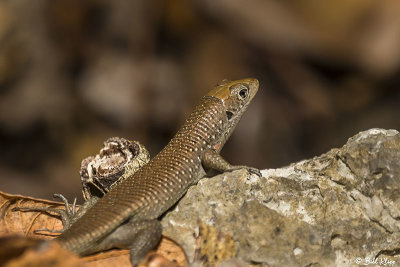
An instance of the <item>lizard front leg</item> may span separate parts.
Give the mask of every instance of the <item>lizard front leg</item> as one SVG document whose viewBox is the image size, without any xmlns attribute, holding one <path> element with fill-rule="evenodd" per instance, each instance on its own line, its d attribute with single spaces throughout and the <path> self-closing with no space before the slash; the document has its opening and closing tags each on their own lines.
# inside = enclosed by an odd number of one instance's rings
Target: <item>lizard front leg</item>
<svg viewBox="0 0 400 267">
<path fill-rule="evenodd" d="M 149 251 L 155 247 L 160 242 L 162 231 L 161 223 L 157 220 L 139 220 L 132 218 L 117 228 L 110 234 L 103 239 L 97 244 L 87 249 L 82 255 L 87 255 L 114 248 L 130 249 L 130 259 L 132 266 L 135 266 L 142 261 Z"/>
<path fill-rule="evenodd" d="M 216 170 L 221 172 L 238 170 L 243 168 L 249 171 L 249 173 L 255 174 L 261 177 L 262 176 L 261 171 L 255 168 L 242 165 L 232 165 L 226 161 L 223 157 L 214 150 L 212 149 L 207 149 L 205 150 L 204 150 L 201 156 L 201 160 L 204 167 Z"/>
</svg>

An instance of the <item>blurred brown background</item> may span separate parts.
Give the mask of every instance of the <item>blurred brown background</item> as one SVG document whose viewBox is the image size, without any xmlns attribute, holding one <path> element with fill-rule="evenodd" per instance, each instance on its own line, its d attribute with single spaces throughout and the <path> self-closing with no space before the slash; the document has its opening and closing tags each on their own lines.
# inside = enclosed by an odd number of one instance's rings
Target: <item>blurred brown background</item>
<svg viewBox="0 0 400 267">
<path fill-rule="evenodd" d="M 2 0 L 0 7 L 0 190 L 49 199 L 53 192 L 63 193 L 68 197 L 81 196 L 78 172 L 82 158 L 97 153 L 106 137 L 117 136 L 142 141 L 154 156 L 169 140 L 199 99 L 219 81 L 225 78 L 236 79 L 252 76 L 259 79 L 262 88 L 222 153 L 234 164 L 246 164 L 260 168 L 275 168 L 323 153 L 334 147 L 341 147 L 347 138 L 362 130 L 375 127 L 400 129 L 400 123 L 397 116 L 400 110 L 399 72 L 400 54 L 400 2 L 380 0 L 283 1 L 267 0 L 199 0 L 195 1 L 161 0 L 154 1 L 58 0 Z"/>
</svg>

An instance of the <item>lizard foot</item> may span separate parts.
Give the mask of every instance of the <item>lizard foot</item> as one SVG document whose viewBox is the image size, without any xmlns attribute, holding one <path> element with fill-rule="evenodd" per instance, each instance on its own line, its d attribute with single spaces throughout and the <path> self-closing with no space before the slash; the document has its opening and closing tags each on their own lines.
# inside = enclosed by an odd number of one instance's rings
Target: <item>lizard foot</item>
<svg viewBox="0 0 400 267">
<path fill-rule="evenodd" d="M 30 211 L 42 211 L 48 213 L 54 213 L 61 217 L 63 228 L 64 229 L 60 230 L 42 229 L 38 229 L 34 230 L 34 233 L 46 232 L 55 233 L 61 233 L 71 226 L 73 220 L 76 214 L 76 197 L 71 207 L 68 202 L 68 201 L 63 195 L 59 194 L 55 194 L 54 193 L 53 198 L 60 198 L 64 203 L 65 209 L 56 208 L 48 207 L 17 207 L 13 208 L 13 211 L 29 212 Z"/>
<path fill-rule="evenodd" d="M 261 171 L 259 169 L 252 167 L 250 167 L 242 165 L 235 165 L 233 166 L 226 171 L 233 171 L 241 169 L 246 169 L 250 175 L 253 174 L 258 175 L 256 176 L 262 177 Z"/>
</svg>

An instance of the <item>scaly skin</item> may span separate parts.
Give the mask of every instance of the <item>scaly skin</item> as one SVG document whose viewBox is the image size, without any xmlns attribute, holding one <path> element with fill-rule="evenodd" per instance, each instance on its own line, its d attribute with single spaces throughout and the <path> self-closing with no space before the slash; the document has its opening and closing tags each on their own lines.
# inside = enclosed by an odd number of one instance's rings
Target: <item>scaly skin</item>
<svg viewBox="0 0 400 267">
<path fill-rule="evenodd" d="M 224 171 L 229 171 L 244 167 L 251 171 L 259 174 L 258 170 L 242 166 L 232 166 L 218 154 L 233 131 L 239 120 L 258 90 L 258 83 L 256 79 L 249 78 L 236 81 L 223 81 L 206 95 L 195 109 L 175 136 L 162 151 L 149 162 L 131 176 L 119 182 L 102 198 L 85 210 L 84 214 L 58 237 L 56 241 L 66 248 L 81 255 L 85 255 L 114 247 L 131 248 L 131 261 L 134 266 L 158 243 L 161 236 L 161 226 L 157 219 L 180 199 L 186 192 L 190 186 L 198 182 L 205 174 L 204 167 Z"/>
</svg>

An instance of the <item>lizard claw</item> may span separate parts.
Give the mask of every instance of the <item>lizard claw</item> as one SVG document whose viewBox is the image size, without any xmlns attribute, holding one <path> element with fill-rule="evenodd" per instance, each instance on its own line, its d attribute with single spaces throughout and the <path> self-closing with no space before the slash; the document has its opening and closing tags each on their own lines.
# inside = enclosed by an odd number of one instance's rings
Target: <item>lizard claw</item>
<svg viewBox="0 0 400 267">
<path fill-rule="evenodd" d="M 262 177 L 261 171 L 259 169 L 252 167 L 250 167 L 242 165 L 236 165 L 231 167 L 228 171 L 233 171 L 241 169 L 246 169 L 250 175 L 253 174 L 258 175 L 256 176 Z"/>
<path fill-rule="evenodd" d="M 58 198 L 62 200 L 63 202 L 65 207 L 65 211 L 68 217 L 71 217 L 75 215 L 76 211 L 76 203 L 77 199 L 75 196 L 71 209 L 67 199 L 61 194 L 53 194 L 53 198 Z"/>
<path fill-rule="evenodd" d="M 246 167 L 246 168 L 249 173 L 250 174 L 254 174 L 258 176 L 258 177 L 262 177 L 262 174 L 260 170 L 256 168 L 252 167 Z"/>
</svg>

